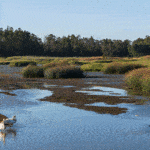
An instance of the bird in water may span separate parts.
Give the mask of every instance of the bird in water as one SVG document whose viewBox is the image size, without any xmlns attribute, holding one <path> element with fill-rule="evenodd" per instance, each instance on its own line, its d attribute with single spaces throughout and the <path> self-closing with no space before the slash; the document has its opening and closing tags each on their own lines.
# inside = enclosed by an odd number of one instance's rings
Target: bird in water
<svg viewBox="0 0 150 150">
<path fill-rule="evenodd" d="M 5 130 L 7 126 L 8 127 L 11 127 L 15 122 L 16 124 L 17 118 L 16 120 L 16 116 L 14 116 L 11 118 L 3 119 L 2 123 L 1 121 L 0 124 L 0 130 Z"/>
<path fill-rule="evenodd" d="M 6 119 L 3 119 L 3 120 L 0 124 L 0 130 L 5 130 L 6 126 L 5 127 L 4 121 Z"/>
<path fill-rule="evenodd" d="M 16 120 L 16 116 L 14 116 L 11 118 L 3 119 L 4 125 L 12 126 L 15 122 L 16 124 L 17 118 Z"/>
</svg>

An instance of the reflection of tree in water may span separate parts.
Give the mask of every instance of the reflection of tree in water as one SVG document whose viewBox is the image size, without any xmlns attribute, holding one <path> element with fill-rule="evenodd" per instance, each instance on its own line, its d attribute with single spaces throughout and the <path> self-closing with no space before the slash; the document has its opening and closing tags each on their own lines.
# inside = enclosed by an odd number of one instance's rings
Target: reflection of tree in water
<svg viewBox="0 0 150 150">
<path fill-rule="evenodd" d="M 6 129 L 0 132 L 0 141 L 3 141 L 3 144 L 5 144 L 5 140 L 6 136 L 8 138 L 14 138 L 16 135 L 16 130 L 9 128 L 10 129 Z"/>
</svg>

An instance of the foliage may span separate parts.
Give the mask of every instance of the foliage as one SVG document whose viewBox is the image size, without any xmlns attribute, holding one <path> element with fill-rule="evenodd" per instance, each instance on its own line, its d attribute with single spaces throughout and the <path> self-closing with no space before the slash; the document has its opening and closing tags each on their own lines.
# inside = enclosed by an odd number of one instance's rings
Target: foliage
<svg viewBox="0 0 150 150">
<path fill-rule="evenodd" d="M 0 33 L 0 56 L 4 57 L 13 56 L 17 56 L 34 55 L 41 55 L 43 51 L 43 45 L 41 39 L 36 36 L 37 35 L 32 34 L 27 31 L 23 31 L 19 28 L 17 28 L 19 29 L 14 31 L 12 27 L 6 27 L 8 28 L 3 31 L 1 28 Z"/>
<path fill-rule="evenodd" d="M 42 67 L 31 65 L 26 66 L 28 67 L 23 68 L 22 72 L 23 76 L 23 77 L 28 78 L 33 78 L 44 77 L 44 72 Z"/>
<path fill-rule="evenodd" d="M 133 41 L 132 45 L 128 48 L 130 49 L 128 49 L 130 54 L 134 57 L 138 56 L 139 58 L 139 56 L 150 55 L 150 36 L 146 36 L 146 38 L 145 39 L 139 38 L 137 40 Z"/>
<path fill-rule="evenodd" d="M 81 67 L 71 66 L 64 66 L 62 67 L 57 67 L 49 68 L 44 71 L 44 77 L 49 79 L 60 78 L 80 78 L 84 77 L 83 72 L 80 68 Z"/>
<path fill-rule="evenodd" d="M 136 64 L 126 63 L 119 63 L 113 62 L 115 63 L 109 63 L 111 64 L 107 65 L 103 68 L 104 73 L 109 74 L 123 74 L 131 70 L 133 70 L 139 68 L 146 67 L 140 64 Z"/>
<path fill-rule="evenodd" d="M 15 32 L 13 28 L 8 26 L 7 29 L 3 30 L 4 29 L 0 28 L 0 56 L 2 57 L 15 56 L 28 56 L 26 55 L 35 56 L 57 56 L 61 57 L 88 56 L 103 56 L 103 58 L 110 57 L 117 57 L 138 56 L 149 55 L 150 53 L 150 36 L 146 36 L 145 39 L 138 38 L 138 39 L 132 42 L 132 45 L 130 40 L 115 40 L 107 39 L 97 40 L 92 37 L 88 38 L 84 37 L 82 39 L 80 35 L 75 36 L 74 34 L 66 36 L 60 37 L 56 37 L 55 35 L 51 34 L 45 37 L 44 43 L 39 37 L 29 32 L 24 30 L 24 31 L 20 28 L 18 28 Z"/>
</svg>

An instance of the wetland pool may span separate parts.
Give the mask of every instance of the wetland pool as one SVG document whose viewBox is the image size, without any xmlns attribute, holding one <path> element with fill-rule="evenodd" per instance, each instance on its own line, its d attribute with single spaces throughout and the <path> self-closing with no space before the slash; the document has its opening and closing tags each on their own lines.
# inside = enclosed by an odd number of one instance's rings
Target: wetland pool
<svg viewBox="0 0 150 150">
<path fill-rule="evenodd" d="M 34 150 L 38 149 L 43 150 L 68 150 L 87 149 L 91 150 L 95 149 L 99 150 L 120 149 L 126 150 L 133 149 L 149 149 L 150 145 L 150 118 L 150 105 L 141 105 L 127 104 L 123 103 L 115 105 L 109 105 L 102 102 L 98 103 L 88 104 L 86 105 L 103 106 L 112 107 L 127 108 L 127 112 L 118 115 L 104 114 L 99 114 L 93 111 L 88 111 L 81 109 L 69 107 L 64 105 L 64 103 L 57 103 L 44 101 L 40 101 L 40 99 L 53 95 L 53 90 L 31 89 L 18 89 L 9 91 L 0 90 L 0 113 L 8 117 L 17 116 L 17 121 L 10 130 L 8 127 L 5 131 L 0 131 L 0 149 L 4 150 L 7 149 L 14 150 L 19 149 L 26 150 L 30 149 Z M 87 90 L 101 90 L 96 92 L 109 92 L 113 93 L 113 88 L 92 87 Z M 120 89 L 122 93 L 127 95 L 126 91 Z M 64 88 L 72 88 L 72 86 L 68 85 Z"/>
</svg>

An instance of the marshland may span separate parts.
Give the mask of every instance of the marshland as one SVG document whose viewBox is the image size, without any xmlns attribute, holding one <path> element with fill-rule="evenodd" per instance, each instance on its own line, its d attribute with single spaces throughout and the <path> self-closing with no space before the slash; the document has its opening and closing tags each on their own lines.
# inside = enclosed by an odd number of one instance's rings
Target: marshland
<svg viewBox="0 0 150 150">
<path fill-rule="evenodd" d="M 26 149 L 109 149 L 110 147 L 113 149 L 145 149 L 149 148 L 150 116 L 150 105 L 149 101 L 150 97 L 150 55 L 137 57 L 101 57 L 49 57 L 23 56 L 1 57 L 0 62 L 0 122 L 5 118 L 9 118 L 16 114 L 17 122 L 12 127 L 0 132 L 1 149 L 15 149 L 20 148 L 24 145 Z"/>
</svg>

